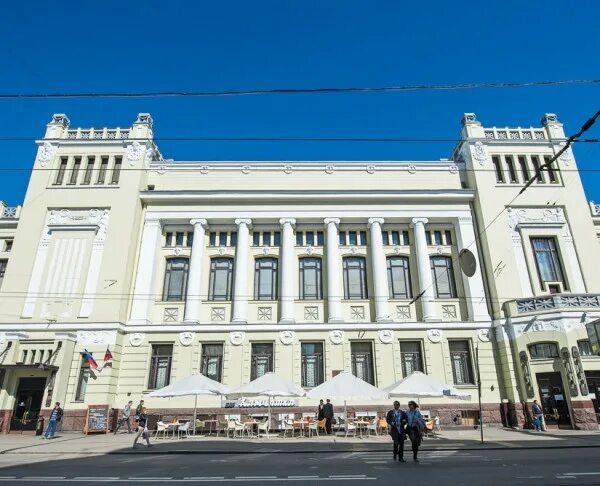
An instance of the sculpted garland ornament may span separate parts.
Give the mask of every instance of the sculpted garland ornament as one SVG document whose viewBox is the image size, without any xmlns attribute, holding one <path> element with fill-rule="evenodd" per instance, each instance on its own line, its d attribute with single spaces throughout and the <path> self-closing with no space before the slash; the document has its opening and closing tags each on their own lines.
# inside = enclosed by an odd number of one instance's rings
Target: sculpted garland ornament
<svg viewBox="0 0 600 486">
<path fill-rule="evenodd" d="M 472 151 L 472 155 L 473 159 L 478 161 L 482 166 L 488 157 L 488 153 L 486 147 L 482 142 L 478 141 L 473 145 Z"/>
<path fill-rule="evenodd" d="M 131 166 L 135 165 L 135 162 L 139 160 L 144 153 L 144 147 L 135 141 L 130 145 L 128 145 L 127 150 L 127 159 L 130 163 Z"/>
<path fill-rule="evenodd" d="M 54 154 L 54 147 L 48 142 L 44 142 L 44 144 L 39 147 L 38 150 L 37 158 L 41 166 L 45 167 L 52 158 Z"/>
</svg>

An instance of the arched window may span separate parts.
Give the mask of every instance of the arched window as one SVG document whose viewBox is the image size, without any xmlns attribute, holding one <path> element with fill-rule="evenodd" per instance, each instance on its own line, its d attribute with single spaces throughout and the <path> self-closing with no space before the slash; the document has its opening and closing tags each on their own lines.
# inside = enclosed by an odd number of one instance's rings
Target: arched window
<svg viewBox="0 0 600 486">
<path fill-rule="evenodd" d="M 387 263 L 389 294 L 390 298 L 395 299 L 408 299 L 412 298 L 410 273 L 408 257 L 400 256 L 395 257 L 387 257 Z"/>
<path fill-rule="evenodd" d="M 189 267 L 189 263 L 188 258 L 172 258 L 167 260 L 166 267 L 163 290 L 163 301 L 181 301 L 185 300 Z"/>
<path fill-rule="evenodd" d="M 255 265 L 254 296 L 255 300 L 277 300 L 278 274 L 278 260 L 275 258 L 259 258 L 255 260 Z"/>
<path fill-rule="evenodd" d="M 221 258 L 214 258 L 211 260 L 209 284 L 209 293 L 208 300 L 213 301 L 226 301 L 231 300 L 234 262 L 233 258 L 227 257 Z"/>
<path fill-rule="evenodd" d="M 344 283 L 345 299 L 365 299 L 368 297 L 367 290 L 366 261 L 364 257 L 345 257 L 343 260 L 343 269 Z"/>
<path fill-rule="evenodd" d="M 445 256 L 435 256 L 430 258 L 431 265 L 432 277 L 435 289 L 436 298 L 444 299 L 445 298 L 456 298 L 456 289 L 452 261 L 451 257 Z"/>
<path fill-rule="evenodd" d="M 299 289 L 300 291 L 300 299 L 305 300 L 315 300 L 322 299 L 322 274 L 321 270 L 322 266 L 321 258 L 307 257 L 300 259 L 299 267 L 300 281 Z"/>
<path fill-rule="evenodd" d="M 553 342 L 545 342 L 541 343 L 536 343 L 529 345 L 529 351 L 532 359 L 549 359 L 558 358 L 559 354 L 558 345 Z"/>
</svg>

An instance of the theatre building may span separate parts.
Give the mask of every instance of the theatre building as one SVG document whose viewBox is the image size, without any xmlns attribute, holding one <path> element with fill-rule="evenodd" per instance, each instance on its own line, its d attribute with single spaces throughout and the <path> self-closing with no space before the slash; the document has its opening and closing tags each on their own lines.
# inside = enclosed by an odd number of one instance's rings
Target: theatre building
<svg viewBox="0 0 600 486">
<path fill-rule="evenodd" d="M 529 176 L 564 144 L 564 131 L 554 115 L 546 115 L 540 128 L 483 128 L 472 113 L 463 116 L 462 137 L 451 158 L 431 161 L 217 162 L 174 161 L 164 158 L 153 139 L 153 124 L 149 114 L 141 114 L 129 128 L 72 128 L 66 115 L 56 114 L 40 141 L 23 208 L 3 208 L 0 226 L 0 410 L 3 432 L 29 431 L 57 400 L 65 409 L 63 430 L 83 430 L 88 405 L 106 405 L 112 410 L 143 399 L 153 419 L 190 416 L 194 398 L 151 398 L 149 392 L 198 372 L 234 388 L 271 371 L 309 390 L 345 369 L 377 387 L 386 387 L 418 369 L 467 393 L 471 399 L 423 398 L 420 406 L 446 423 L 473 424 L 478 416 L 477 369 L 480 375 L 484 423 L 522 426 L 527 423 L 527 408 L 536 397 L 546 406 L 548 427 L 597 428 L 600 357 L 592 356 L 584 325 L 600 317 L 597 234 L 570 149 L 554 169 L 541 173 L 538 182 L 510 203 Z M 218 415 L 264 413 L 258 403 L 200 396 L 199 415 Z M 317 404 L 305 398 L 280 399 L 274 415 L 313 412 Z M 389 402 L 349 402 L 350 413 L 387 410 Z M 82 355 L 87 349 L 100 365 L 95 370 Z M 103 361 L 108 348 L 113 359 Z"/>
</svg>

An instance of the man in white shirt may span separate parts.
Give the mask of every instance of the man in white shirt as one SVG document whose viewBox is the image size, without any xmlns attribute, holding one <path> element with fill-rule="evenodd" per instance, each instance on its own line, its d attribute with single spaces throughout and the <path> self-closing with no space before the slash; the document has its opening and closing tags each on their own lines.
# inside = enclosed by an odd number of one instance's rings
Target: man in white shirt
<svg viewBox="0 0 600 486">
<path fill-rule="evenodd" d="M 130 400 L 122 409 L 120 418 L 118 419 L 117 426 L 115 429 L 114 434 L 116 434 L 121 426 L 125 423 L 128 429 L 128 433 L 132 434 L 131 426 L 130 422 L 131 408 L 134 402 Z"/>
</svg>

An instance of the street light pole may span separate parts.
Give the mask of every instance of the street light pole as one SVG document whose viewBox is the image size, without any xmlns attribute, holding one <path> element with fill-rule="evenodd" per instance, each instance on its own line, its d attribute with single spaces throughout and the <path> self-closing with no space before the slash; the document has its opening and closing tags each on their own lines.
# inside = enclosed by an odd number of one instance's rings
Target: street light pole
<svg viewBox="0 0 600 486">
<path fill-rule="evenodd" d="M 477 345 L 475 350 L 476 358 L 476 363 L 477 385 L 478 394 L 479 414 L 479 424 L 480 430 L 481 444 L 484 444 L 483 421 L 482 405 L 481 396 L 481 380 L 479 358 L 479 345 Z"/>
</svg>

